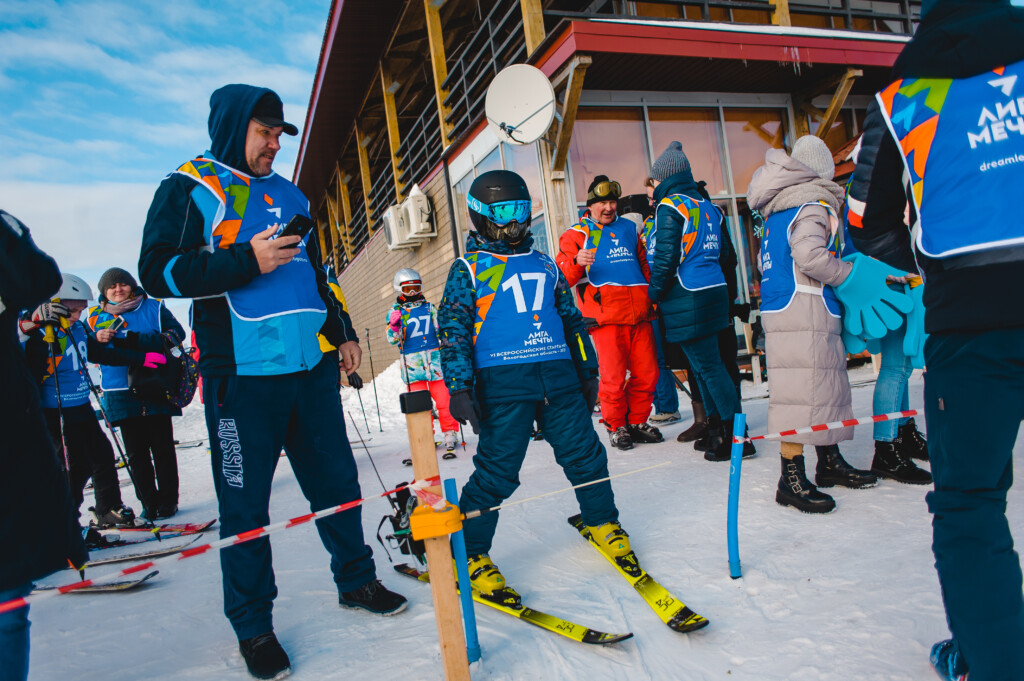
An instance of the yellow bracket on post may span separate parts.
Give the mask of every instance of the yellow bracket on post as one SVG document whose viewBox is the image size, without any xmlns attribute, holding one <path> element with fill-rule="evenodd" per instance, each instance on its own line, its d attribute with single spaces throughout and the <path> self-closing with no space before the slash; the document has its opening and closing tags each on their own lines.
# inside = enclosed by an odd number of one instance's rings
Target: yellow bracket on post
<svg viewBox="0 0 1024 681">
<path fill-rule="evenodd" d="M 458 507 L 447 501 L 443 509 L 436 511 L 429 506 L 421 505 L 417 506 L 410 515 L 410 528 L 414 540 L 422 540 L 446 536 L 461 530 L 463 517 Z"/>
</svg>

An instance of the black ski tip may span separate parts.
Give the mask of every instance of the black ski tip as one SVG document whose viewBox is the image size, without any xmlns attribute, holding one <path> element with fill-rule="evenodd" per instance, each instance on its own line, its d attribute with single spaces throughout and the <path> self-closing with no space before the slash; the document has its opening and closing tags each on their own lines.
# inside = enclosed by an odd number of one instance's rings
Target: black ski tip
<svg viewBox="0 0 1024 681">
<path fill-rule="evenodd" d="M 587 644 L 604 645 L 617 643 L 631 638 L 635 635 L 631 632 L 620 634 L 613 634 L 597 631 L 591 629 L 586 632 L 581 642 Z"/>
<path fill-rule="evenodd" d="M 687 633 L 701 629 L 709 625 L 710 621 L 686 607 L 683 607 L 668 623 L 669 628 L 680 633 Z"/>
</svg>

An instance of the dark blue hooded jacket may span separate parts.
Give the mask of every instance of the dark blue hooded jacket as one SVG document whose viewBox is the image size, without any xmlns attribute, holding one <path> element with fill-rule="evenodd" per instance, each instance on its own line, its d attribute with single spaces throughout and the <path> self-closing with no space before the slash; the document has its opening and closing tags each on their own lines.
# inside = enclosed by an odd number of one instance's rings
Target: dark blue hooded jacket
<svg viewBox="0 0 1024 681">
<path fill-rule="evenodd" d="M 250 243 L 235 243 L 225 248 L 208 249 L 203 215 L 194 193 L 199 187 L 194 178 L 173 172 L 165 178 L 157 189 L 146 220 L 138 269 L 142 286 L 153 296 L 194 298 L 192 323 L 200 353 L 200 369 L 204 376 L 237 374 L 231 313 L 224 292 L 245 286 L 261 273 Z M 271 90 L 240 84 L 221 87 L 211 95 L 209 125 L 211 148 L 204 155 L 252 176 L 245 160 L 245 140 L 252 112 L 258 101 Z M 307 242 L 310 263 L 315 273 L 317 289 L 327 308 L 327 318 L 320 331 L 333 346 L 358 339 L 349 318 L 329 290 L 317 240 L 311 237 Z M 281 216 L 285 221 L 291 216 Z"/>
</svg>

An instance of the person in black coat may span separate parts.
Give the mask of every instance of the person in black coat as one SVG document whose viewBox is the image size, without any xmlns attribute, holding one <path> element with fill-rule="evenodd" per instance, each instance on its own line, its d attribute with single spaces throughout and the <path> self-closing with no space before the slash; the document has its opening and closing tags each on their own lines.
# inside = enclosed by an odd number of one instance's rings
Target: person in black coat
<svg viewBox="0 0 1024 681">
<path fill-rule="evenodd" d="M 0 393 L 0 430 L 4 435 L 0 450 L 0 544 L 4 549 L 0 556 L 0 604 L 26 595 L 31 591 L 32 581 L 66 567 L 69 561 L 76 566 L 84 565 L 87 555 L 65 474 L 62 470 L 44 423 L 38 390 L 29 372 L 17 332 L 17 320 L 21 310 L 34 308 L 60 289 L 61 277 L 55 261 L 35 246 L 25 225 L 0 209 L 0 373 L 4 378 L 5 388 Z M 0 659 L 5 679 L 28 679 L 29 631 L 28 610 L 26 606 L 0 615 Z"/>
</svg>

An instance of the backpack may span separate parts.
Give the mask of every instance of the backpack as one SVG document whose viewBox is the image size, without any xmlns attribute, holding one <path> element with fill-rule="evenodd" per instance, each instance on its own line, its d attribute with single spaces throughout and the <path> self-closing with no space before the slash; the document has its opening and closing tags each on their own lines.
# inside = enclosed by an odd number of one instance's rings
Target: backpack
<svg viewBox="0 0 1024 681">
<path fill-rule="evenodd" d="M 154 369 L 150 369 L 142 366 L 133 366 L 129 368 L 129 390 L 138 400 L 169 404 L 174 407 L 182 408 L 190 404 L 193 399 L 197 388 L 199 377 L 198 365 L 190 351 L 184 348 L 182 342 L 172 330 L 162 333 L 166 363 Z"/>
</svg>

